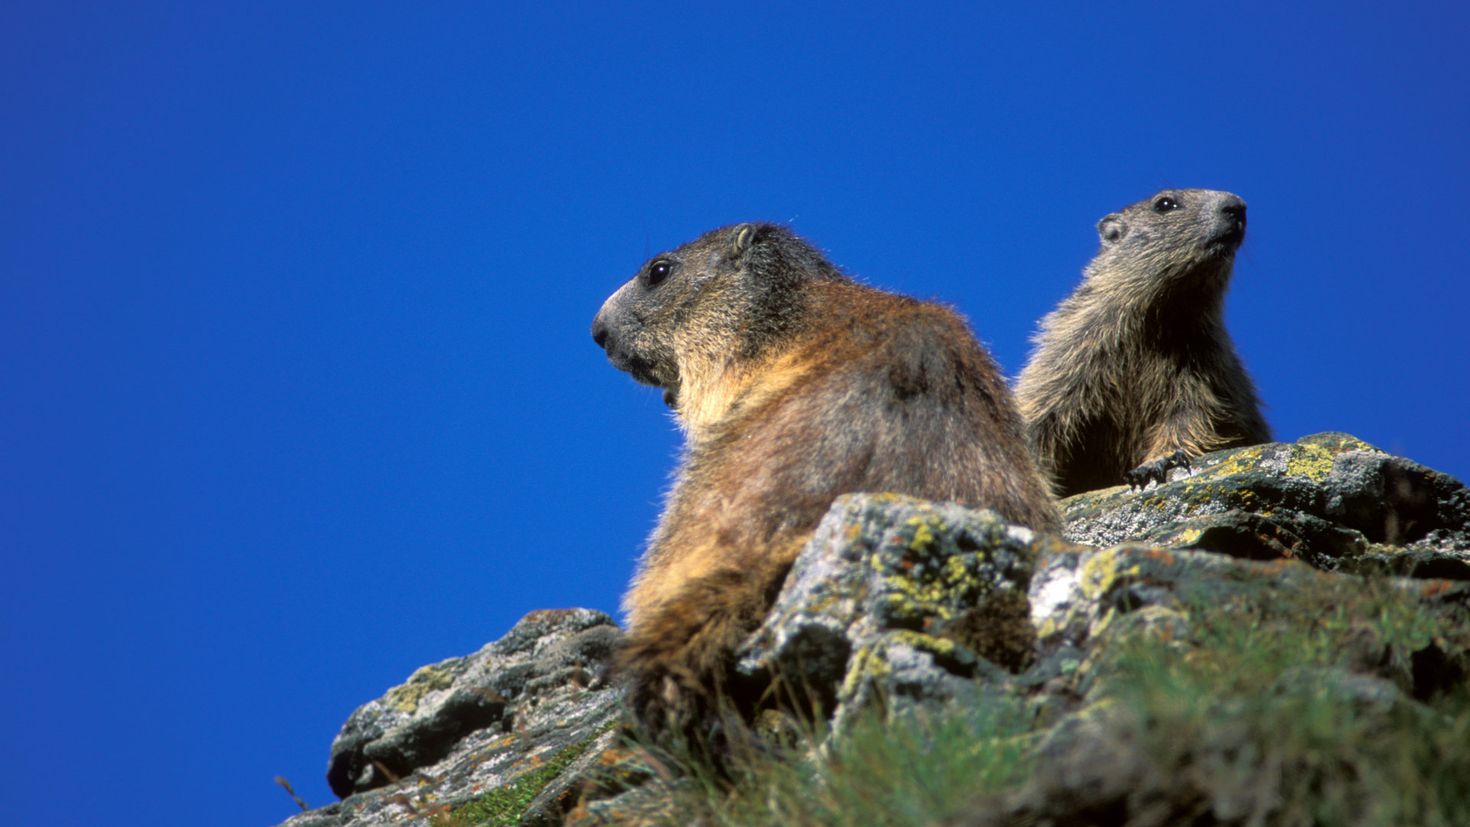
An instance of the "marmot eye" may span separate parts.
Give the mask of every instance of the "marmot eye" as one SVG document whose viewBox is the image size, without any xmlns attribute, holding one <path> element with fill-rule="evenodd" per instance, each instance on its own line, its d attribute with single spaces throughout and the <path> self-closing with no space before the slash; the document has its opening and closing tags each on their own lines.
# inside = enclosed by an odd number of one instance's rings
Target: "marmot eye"
<svg viewBox="0 0 1470 827">
<path fill-rule="evenodd" d="M 1171 211 L 1178 208 L 1179 204 L 1172 198 L 1165 196 L 1157 199 L 1153 205 L 1153 209 L 1157 212 L 1161 213 Z"/>
<path fill-rule="evenodd" d="M 652 263 L 648 268 L 647 283 L 650 287 L 656 286 L 662 282 L 672 273 L 673 267 L 673 262 L 661 259 Z"/>
</svg>

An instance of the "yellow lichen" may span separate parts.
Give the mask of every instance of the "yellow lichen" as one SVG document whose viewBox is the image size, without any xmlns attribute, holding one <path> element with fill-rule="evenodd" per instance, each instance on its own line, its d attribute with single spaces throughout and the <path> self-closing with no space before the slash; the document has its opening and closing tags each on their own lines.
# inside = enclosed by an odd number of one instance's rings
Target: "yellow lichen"
<svg viewBox="0 0 1470 827">
<path fill-rule="evenodd" d="M 1108 591 L 1119 578 L 1141 575 L 1141 566 L 1136 562 L 1125 568 L 1120 566 L 1124 552 L 1121 548 L 1113 548 L 1097 552 L 1083 561 L 1078 578 L 1078 584 L 1084 594 L 1090 597 L 1096 597 Z"/>
<path fill-rule="evenodd" d="M 1074 610 L 1063 613 L 1057 613 L 1046 616 L 1037 627 L 1036 634 L 1039 639 L 1046 639 L 1058 633 L 1064 629 Z"/>
<path fill-rule="evenodd" d="M 869 647 L 862 647 L 853 653 L 850 666 L 839 691 L 839 697 L 851 698 L 865 679 L 879 677 L 891 673 L 891 667 Z"/>
<path fill-rule="evenodd" d="M 1297 446 L 1308 446 L 1321 447 L 1335 454 L 1351 452 L 1361 452 L 1384 453 L 1381 449 L 1348 434 L 1336 432 L 1324 432 L 1304 437 L 1298 441 Z"/>
<path fill-rule="evenodd" d="M 935 544 L 937 539 L 931 524 L 940 531 L 946 530 L 944 524 L 936 519 L 919 516 L 908 519 L 905 523 L 913 528 L 913 536 L 909 544 L 909 549 L 913 551 L 926 551 Z"/>
<path fill-rule="evenodd" d="M 1269 445 L 1258 445 L 1240 449 L 1218 464 L 1184 480 L 1187 483 L 1195 483 L 1223 478 L 1252 471 L 1258 468 L 1264 456 L 1264 450 Z"/>
<path fill-rule="evenodd" d="M 453 683 L 454 677 L 448 668 L 453 662 L 452 660 L 437 664 L 424 666 L 415 671 L 404 684 L 390 689 L 386 694 L 386 699 L 393 708 L 401 712 L 408 713 L 414 712 L 424 697 L 431 691 L 449 688 Z"/>
<path fill-rule="evenodd" d="M 897 642 L 905 644 L 915 649 L 943 656 L 952 656 L 956 645 L 954 641 L 910 630 L 897 630 L 890 633 L 891 638 Z"/>
<path fill-rule="evenodd" d="M 978 585 L 978 581 L 970 567 L 966 565 L 965 559 L 959 555 L 952 555 L 943 562 L 943 577 L 946 583 L 953 589 L 957 590 Z"/>
<path fill-rule="evenodd" d="M 1333 461 L 1337 452 L 1318 444 L 1295 444 L 1292 448 L 1286 464 L 1286 471 L 1289 476 L 1305 477 L 1314 482 L 1320 482 L 1326 479 L 1333 469 Z"/>
<path fill-rule="evenodd" d="M 1191 545 L 1199 540 L 1204 532 L 1196 528 L 1188 528 L 1179 532 L 1173 540 L 1172 545 L 1183 546 Z"/>
<path fill-rule="evenodd" d="M 1342 453 L 1357 451 L 1380 452 L 1374 446 L 1345 434 L 1325 433 L 1306 437 L 1288 446 L 1286 471 L 1288 475 L 1305 477 L 1314 482 L 1321 482 L 1332 471 L 1332 459 Z M 1218 464 L 1195 475 L 1189 481 L 1204 482 L 1258 469 L 1272 443 L 1259 445 L 1240 448 Z"/>
<path fill-rule="evenodd" d="M 947 619 L 953 614 L 942 602 L 948 593 L 941 583 L 921 583 L 905 577 L 894 575 L 884 578 L 884 583 L 892 591 L 882 598 L 892 604 L 904 614 L 910 614 L 922 611 L 930 612 L 942 619 Z"/>
</svg>

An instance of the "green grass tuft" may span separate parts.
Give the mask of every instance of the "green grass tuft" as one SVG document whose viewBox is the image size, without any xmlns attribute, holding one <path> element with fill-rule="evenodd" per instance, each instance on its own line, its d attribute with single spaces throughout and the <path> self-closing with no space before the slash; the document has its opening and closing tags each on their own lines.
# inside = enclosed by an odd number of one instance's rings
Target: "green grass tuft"
<svg viewBox="0 0 1470 827">
<path fill-rule="evenodd" d="M 1171 777 L 1169 795 L 1193 799 L 1215 818 L 1231 823 L 1387 825 L 1470 825 L 1470 749 L 1470 697 L 1461 680 L 1439 692 L 1423 685 L 1425 676 L 1414 668 L 1415 657 L 1446 635 L 1465 639 L 1464 619 L 1435 614 L 1385 584 L 1369 582 L 1280 595 L 1269 603 L 1234 602 L 1189 608 L 1191 631 L 1183 641 L 1164 641 L 1146 633 L 1124 640 L 1108 660 L 1098 693 L 1135 713 L 1149 765 Z"/>
<path fill-rule="evenodd" d="M 523 775 L 513 782 L 490 791 L 445 815 L 434 818 L 432 824 L 436 827 L 512 827 L 518 823 L 529 806 L 548 784 L 554 780 L 596 740 L 595 736 L 580 743 L 564 748 L 543 765 Z"/>
<path fill-rule="evenodd" d="M 675 800 L 661 823 L 676 827 L 697 823 L 711 827 L 782 824 L 825 825 L 832 827 L 907 827 L 934 823 L 935 815 L 960 813 L 977 792 L 998 793 L 1024 780 L 1028 765 L 1026 733 L 1030 717 L 1018 700 L 998 699 L 959 714 L 908 714 L 887 722 L 876 715 L 861 717 L 824 749 L 816 749 L 821 733 L 809 733 L 788 746 L 744 755 L 725 776 L 712 772 L 699 762 L 674 760 L 687 774 L 669 789 Z"/>
</svg>

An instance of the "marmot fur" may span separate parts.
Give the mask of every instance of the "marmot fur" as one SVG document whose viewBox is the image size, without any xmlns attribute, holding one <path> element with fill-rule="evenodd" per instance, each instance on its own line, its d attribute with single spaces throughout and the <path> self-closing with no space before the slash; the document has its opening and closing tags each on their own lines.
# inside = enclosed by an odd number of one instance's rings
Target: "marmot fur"
<svg viewBox="0 0 1470 827">
<path fill-rule="evenodd" d="M 1201 452 L 1268 441 L 1271 437 L 1252 383 L 1234 349 L 1223 322 L 1223 303 L 1235 256 L 1246 229 L 1246 203 L 1231 193 L 1198 189 L 1166 190 L 1104 217 L 1097 225 L 1102 247 L 1086 269 L 1081 285 L 1041 322 L 1033 355 L 1018 379 L 1016 394 L 1036 456 L 1063 496 L 1127 482 L 1144 485 Z"/>
<path fill-rule="evenodd" d="M 893 492 L 993 509 L 1010 521 L 1042 530 L 1060 530 L 1060 515 L 1025 442 L 1024 427 L 1000 372 L 958 315 L 944 307 L 868 288 L 851 281 L 811 246 L 781 226 L 761 223 L 718 228 L 670 252 L 653 257 L 601 307 L 591 329 L 614 365 L 644 383 L 661 386 L 687 436 L 681 467 L 624 603 L 630 629 L 615 668 L 630 685 L 634 715 L 656 732 L 670 726 L 690 732 L 729 693 L 734 649 L 762 621 L 798 552 L 839 493 Z"/>
</svg>

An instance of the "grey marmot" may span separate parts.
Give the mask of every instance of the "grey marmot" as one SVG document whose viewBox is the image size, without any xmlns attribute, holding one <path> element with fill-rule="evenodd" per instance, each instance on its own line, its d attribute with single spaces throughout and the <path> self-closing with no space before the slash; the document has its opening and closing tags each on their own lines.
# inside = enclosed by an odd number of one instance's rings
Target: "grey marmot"
<svg viewBox="0 0 1470 827">
<path fill-rule="evenodd" d="M 1169 189 L 1102 218 L 1097 227 L 1102 246 L 1085 271 L 1081 285 L 1040 323 L 1034 352 L 1018 380 L 1016 394 L 1037 459 L 1063 496 L 1123 483 L 1145 486 L 1151 478 L 1163 482 L 1169 469 L 1202 452 L 1269 441 L 1270 435 L 1255 389 L 1234 348 L 1224 324 L 1223 305 L 1236 253 L 1246 229 L 1246 203 L 1232 193 L 1201 189 Z"/>
</svg>

